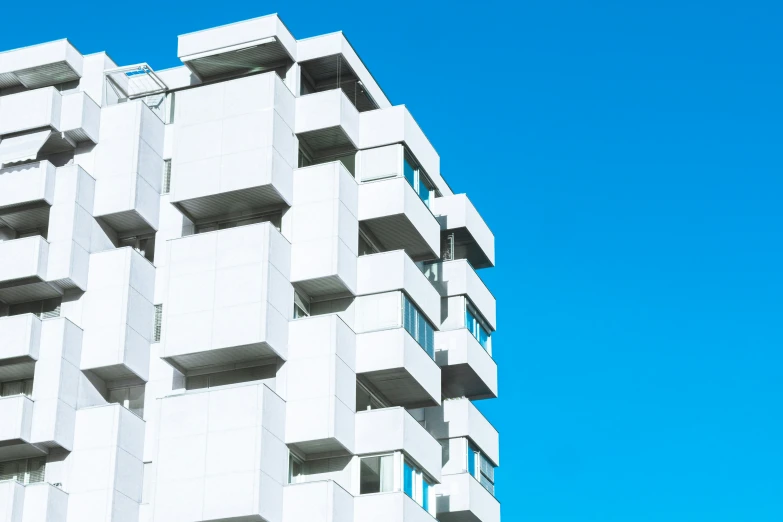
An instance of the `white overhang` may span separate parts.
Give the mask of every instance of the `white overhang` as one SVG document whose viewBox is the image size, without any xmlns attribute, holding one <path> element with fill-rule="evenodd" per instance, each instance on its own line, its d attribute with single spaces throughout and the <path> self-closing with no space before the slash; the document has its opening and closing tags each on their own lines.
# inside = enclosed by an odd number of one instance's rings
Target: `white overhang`
<svg viewBox="0 0 783 522">
<path fill-rule="evenodd" d="M 32 89 L 78 80 L 82 76 L 83 62 L 83 57 L 67 39 L 21 48 L 0 53 L 0 88 L 6 88 L 19 85 Z"/>
<path fill-rule="evenodd" d="M 45 130 L 17 136 L 3 138 L 0 142 L 0 167 L 11 164 L 25 161 L 34 160 L 53 132 L 49 129 Z"/>
</svg>

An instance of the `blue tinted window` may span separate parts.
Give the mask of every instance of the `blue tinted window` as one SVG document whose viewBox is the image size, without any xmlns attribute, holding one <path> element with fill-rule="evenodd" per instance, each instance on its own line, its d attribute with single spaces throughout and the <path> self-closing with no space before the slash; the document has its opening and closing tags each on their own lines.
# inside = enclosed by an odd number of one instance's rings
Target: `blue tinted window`
<svg viewBox="0 0 783 522">
<path fill-rule="evenodd" d="M 404 161 L 404 177 L 415 190 L 417 189 L 416 184 L 415 174 L 415 170 L 406 158 Z"/>
<path fill-rule="evenodd" d="M 404 463 L 404 482 L 403 487 L 404 491 L 409 497 L 413 498 L 413 487 L 414 481 L 413 479 L 414 471 L 411 465 L 406 461 Z"/>
</svg>

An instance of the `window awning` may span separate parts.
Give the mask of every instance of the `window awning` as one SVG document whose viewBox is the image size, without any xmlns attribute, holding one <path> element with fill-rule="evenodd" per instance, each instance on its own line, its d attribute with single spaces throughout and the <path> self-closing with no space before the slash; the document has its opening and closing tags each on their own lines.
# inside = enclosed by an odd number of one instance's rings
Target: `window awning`
<svg viewBox="0 0 783 522">
<path fill-rule="evenodd" d="M 5 138 L 0 141 L 0 167 L 10 164 L 35 159 L 41 149 L 47 141 L 52 133 L 51 129 L 17 136 Z"/>
</svg>

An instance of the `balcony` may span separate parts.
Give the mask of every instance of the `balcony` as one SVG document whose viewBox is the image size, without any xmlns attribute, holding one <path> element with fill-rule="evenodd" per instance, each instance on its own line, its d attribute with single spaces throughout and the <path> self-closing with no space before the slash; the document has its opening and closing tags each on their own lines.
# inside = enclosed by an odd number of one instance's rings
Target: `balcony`
<svg viewBox="0 0 783 522">
<path fill-rule="evenodd" d="M 14 217 L 25 217 L 21 213 L 30 209 L 43 208 L 47 211 L 54 201 L 55 175 L 55 168 L 49 161 L 42 161 L 37 163 L 19 165 L 0 169 L 0 221 L 5 222 L 15 228 L 21 228 L 25 226 L 13 226 Z M 10 223 L 5 219 L 7 214 L 11 214 Z"/>
<path fill-rule="evenodd" d="M 432 522 L 436 519 L 403 492 L 391 492 L 357 496 L 354 500 L 354 522 L 361 522 L 370 521 L 377 522 Z"/>
<path fill-rule="evenodd" d="M 290 484 L 283 489 L 283 517 L 282 522 L 331 522 L 343 521 L 350 522 L 354 520 L 354 497 L 331 479 L 297 484 Z"/>
<path fill-rule="evenodd" d="M 466 397 L 472 400 L 498 397 L 497 365 L 494 360 L 467 329 L 461 328 L 453 330 L 435 332 L 435 362 L 441 367 L 442 391 L 444 398 Z"/>
<path fill-rule="evenodd" d="M 83 57 L 67 39 L 60 40 L 0 53 L 0 88 L 7 88 L 21 85 L 28 89 L 33 89 L 77 80 L 82 76 L 83 62 Z"/>
<path fill-rule="evenodd" d="M 441 484 L 436 487 L 438 520 L 445 522 L 500 522 L 500 504 L 494 496 L 490 493 L 473 477 L 467 473 L 452 475 L 444 475 Z"/>
<path fill-rule="evenodd" d="M 265 385 L 256 383 L 196 391 L 160 399 L 160 422 L 157 464 L 154 522 L 181 522 L 214 521 L 234 519 L 281 522 L 284 485 L 287 481 L 288 450 L 283 440 L 285 425 L 285 402 Z"/>
<path fill-rule="evenodd" d="M 487 323 L 488 326 L 493 332 L 496 328 L 496 301 L 494 297 L 467 260 L 461 259 L 447 262 L 429 264 L 425 268 L 425 274 L 442 297 L 467 296 Z M 458 307 L 449 307 L 448 316 L 442 323 L 442 329 L 465 327 L 464 306 L 461 312 Z"/>
<path fill-rule="evenodd" d="M 275 209 L 292 204 L 293 168 L 297 163 L 297 141 L 292 129 L 294 124 L 294 97 L 276 73 L 263 74 L 199 87 L 180 92 L 177 96 L 177 131 L 175 135 L 172 163 L 171 202 L 194 221 L 203 220 L 227 214 Z"/>
<path fill-rule="evenodd" d="M 356 374 L 360 375 L 380 392 L 392 405 L 415 408 L 440 404 L 441 386 L 441 370 L 426 352 L 404 328 L 391 329 L 360 334 L 356 336 Z"/>
<path fill-rule="evenodd" d="M 394 407 L 379 409 L 356 412 L 356 441 L 355 454 L 360 455 L 398 451 L 403 451 L 430 476 L 436 481 L 440 482 L 441 472 L 441 446 L 403 407 Z"/>
<path fill-rule="evenodd" d="M 440 175 L 440 160 L 439 156 L 406 107 L 401 105 L 360 113 L 360 149 L 365 150 L 395 144 L 404 143 L 443 196 L 449 196 L 453 193 Z"/>
<path fill-rule="evenodd" d="M 49 243 L 40 236 L 31 237 L 0 242 L 0 259 L 5 260 L 0 267 L 0 301 L 10 304 L 56 297 L 62 295 L 62 291 L 57 290 L 46 282 L 46 277 L 49 249 Z"/>
<path fill-rule="evenodd" d="M 294 207 L 289 211 L 291 223 L 291 282 L 310 297 L 325 295 L 352 294 L 356 291 L 358 236 L 358 185 L 340 161 L 323 164 L 294 170 Z"/>
<path fill-rule="evenodd" d="M 41 337 L 41 320 L 33 314 L 23 314 L 19 315 L 0 318 L 0 337 L 3 341 L 0 345 L 0 364 L 4 369 L 3 376 L 8 380 L 15 380 L 8 377 L 6 371 L 9 367 L 19 364 L 31 365 L 38 359 Z"/>
<path fill-rule="evenodd" d="M 78 143 L 88 141 L 97 144 L 100 125 L 100 107 L 83 92 L 79 92 L 63 95 L 53 86 L 0 97 L 0 133 L 3 137 L 0 147 L 0 163 L 6 165 L 36 158 L 40 154 L 46 155 L 75 149 Z"/>
<path fill-rule="evenodd" d="M 341 89 L 333 89 L 296 98 L 296 119 L 295 130 L 301 145 L 314 157 L 335 155 L 356 150 L 359 140 L 359 112 Z"/>
<path fill-rule="evenodd" d="M 2 448 L 0 456 L 12 458 L 11 455 L 16 456 L 16 453 L 7 453 L 12 449 L 8 446 L 25 445 L 31 443 L 31 433 L 33 417 L 33 408 L 34 404 L 33 400 L 24 395 L 17 395 L 13 396 L 5 397 L 0 398 L 0 419 L 4 419 L 0 426 L 0 448 Z M 28 455 L 22 455 L 21 458 Z"/>
<path fill-rule="evenodd" d="M 440 297 L 437 291 L 422 272 L 405 252 L 399 250 L 390 252 L 361 256 L 357 263 L 357 295 L 362 296 L 401 290 L 405 292 L 431 323 L 437 326 L 440 322 Z M 357 332 L 365 332 L 380 328 L 363 327 L 357 318 Z M 403 325 L 399 322 L 396 326 Z"/>
<path fill-rule="evenodd" d="M 498 432 L 472 403 L 466 398 L 444 400 L 441 407 L 426 408 L 425 413 L 425 419 L 427 430 L 438 440 L 450 439 L 462 437 L 468 437 L 495 465 L 499 465 L 499 442 Z M 444 468 L 444 475 L 448 471 Z"/>
<path fill-rule="evenodd" d="M 495 266 L 494 236 L 480 215 L 465 194 L 458 195 L 433 198 L 430 203 L 430 210 L 437 216 L 441 226 L 441 230 L 453 235 L 453 244 L 448 244 L 449 249 L 453 246 L 452 259 L 467 259 L 472 266 L 478 269 Z"/>
<path fill-rule="evenodd" d="M 376 236 L 384 250 L 404 250 L 414 260 L 429 260 L 438 258 L 440 249 L 440 226 L 434 216 L 407 181 L 402 176 L 370 182 L 363 182 L 359 188 L 359 220 Z"/>
<path fill-rule="evenodd" d="M 164 129 L 164 124 L 141 99 L 104 107 L 100 112 L 101 139 L 94 151 L 94 162 L 91 173 L 95 176 L 94 215 L 116 232 L 149 233 L 157 230 L 159 217 Z"/>
<path fill-rule="evenodd" d="M 203 80 L 236 76 L 262 70 L 269 70 L 289 64 L 296 59 L 297 42 L 276 14 L 253 19 L 178 36 L 178 57 L 197 77 Z"/>
<path fill-rule="evenodd" d="M 251 360 L 266 359 L 271 363 L 287 359 L 288 321 L 293 311 L 293 288 L 290 283 L 290 245 L 270 223 L 262 223 L 190 236 L 167 242 L 169 250 L 167 272 L 168 295 L 164 309 L 162 358 L 182 371 L 213 365 L 243 362 Z"/>
<path fill-rule="evenodd" d="M 24 497 L 25 487 L 22 483 L 13 480 L 4 480 L 0 482 L 0 515 L 2 522 L 23 522 Z"/>
<path fill-rule="evenodd" d="M 141 383 L 147 381 L 149 370 L 149 348 L 153 332 L 155 267 L 135 250 L 129 247 L 91 254 L 89 266 L 89 286 L 84 298 L 82 325 L 84 332 L 80 366 L 82 370 L 89 370 L 105 380 L 131 379 Z"/>
<path fill-rule="evenodd" d="M 336 315 L 331 314 L 298 319 L 289 323 L 287 374 L 286 382 L 292 383 L 286 393 L 286 425 L 285 442 L 306 454 L 331 452 L 338 453 L 352 453 L 354 449 L 356 388 L 354 384 L 356 380 L 355 368 L 356 350 L 355 333 Z"/>
<path fill-rule="evenodd" d="M 66 522 L 66 517 L 68 509 L 68 499 L 69 495 L 61 489 L 45 482 L 39 482 L 22 486 L 24 494 L 24 502 L 23 515 L 18 522 Z M 2 493 L 0 493 L 0 505 L 2 505 Z"/>
</svg>

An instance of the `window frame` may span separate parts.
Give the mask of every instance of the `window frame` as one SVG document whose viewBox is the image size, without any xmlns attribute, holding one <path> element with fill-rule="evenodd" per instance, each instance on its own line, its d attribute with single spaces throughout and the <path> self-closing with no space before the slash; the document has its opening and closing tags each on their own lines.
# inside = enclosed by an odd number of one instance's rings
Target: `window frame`
<svg viewBox="0 0 783 522">
<path fill-rule="evenodd" d="M 465 303 L 464 308 L 464 326 L 491 357 L 492 354 L 492 331 L 489 327 L 487 322 L 469 298 L 465 297 L 464 300 Z M 486 333 L 486 341 L 482 344 L 480 337 L 481 329 Z M 474 326 L 470 327 L 468 319 L 469 315 L 473 317 Z"/>
</svg>

